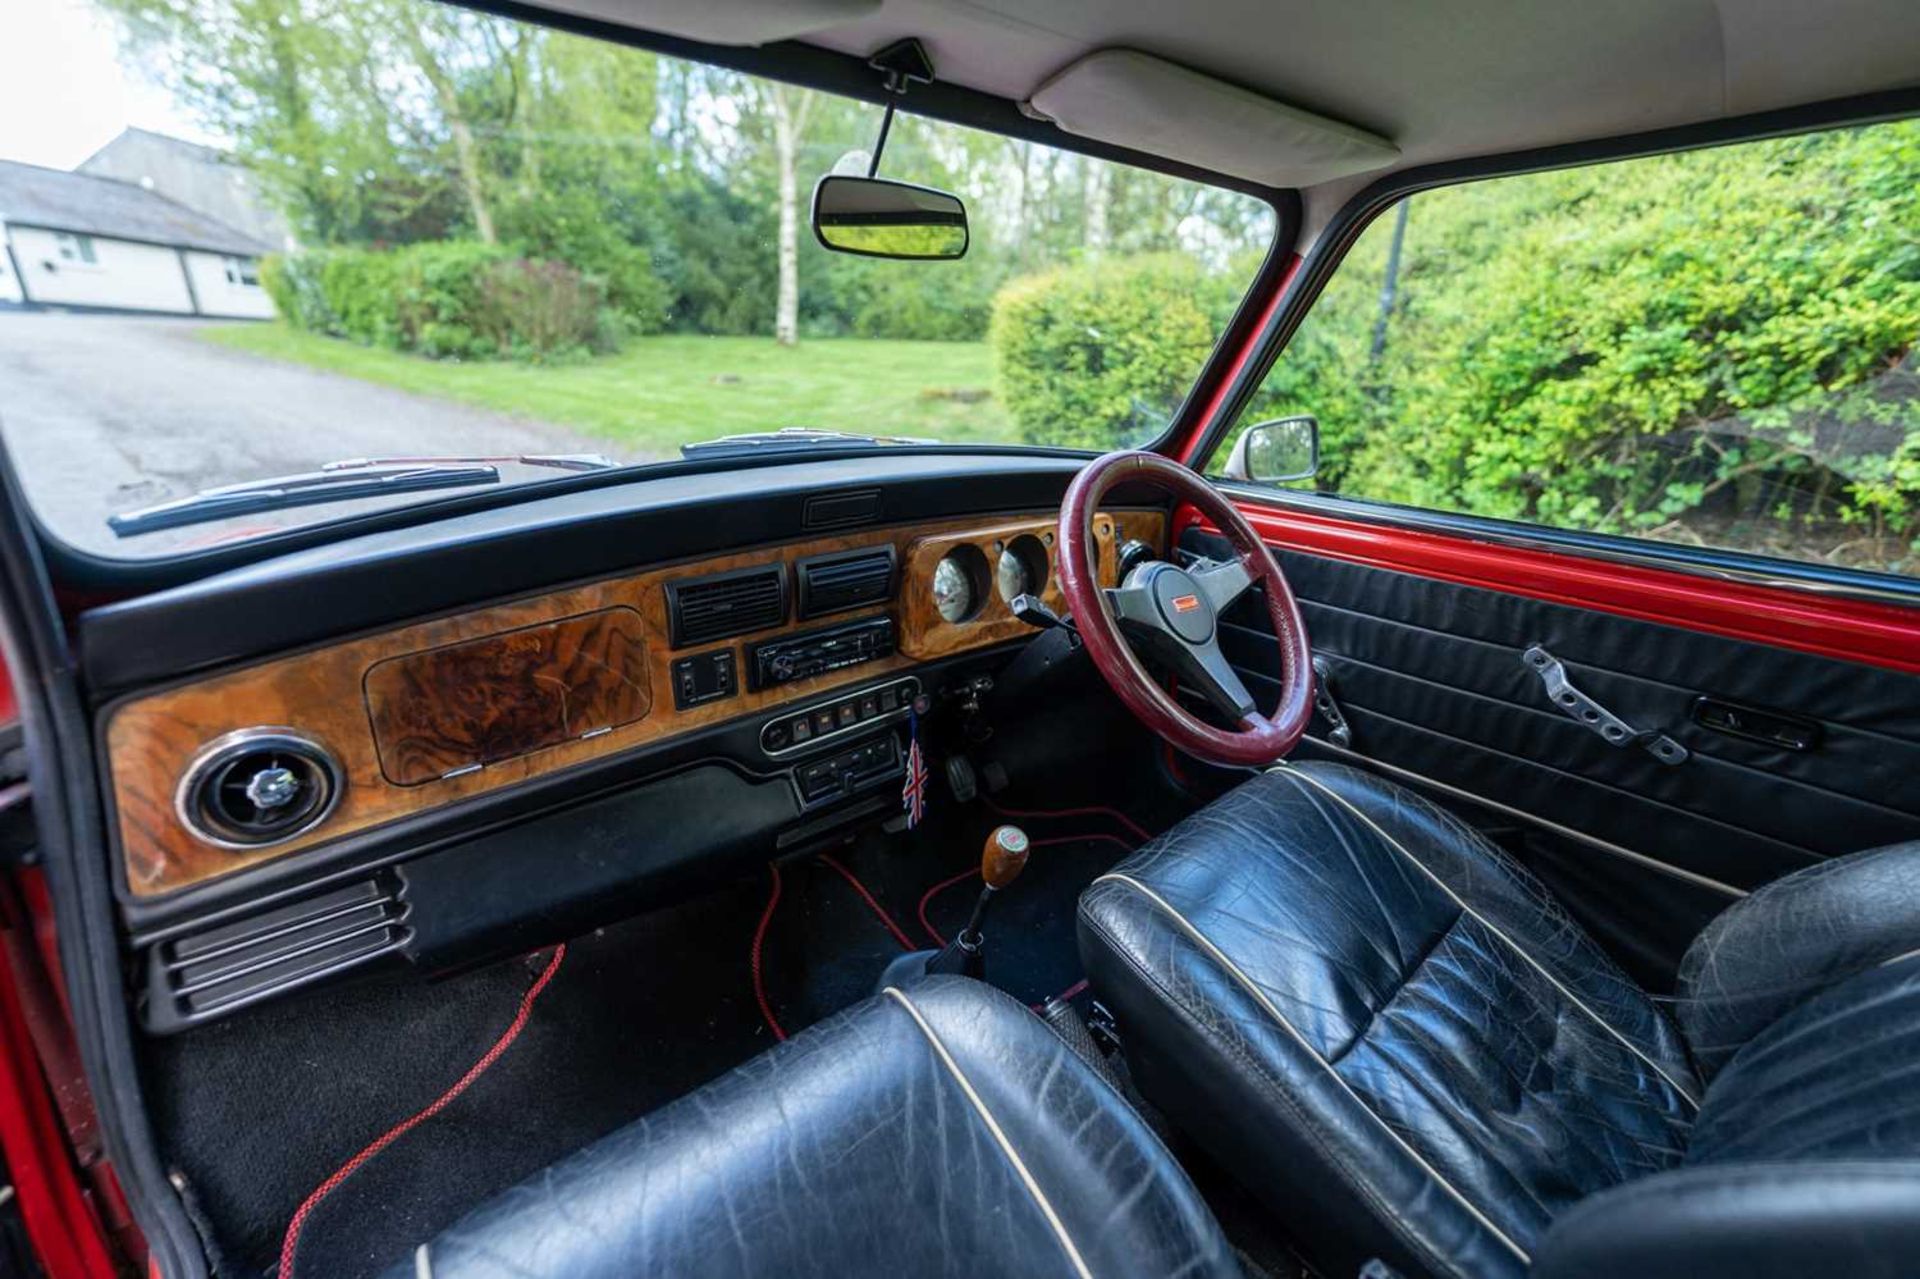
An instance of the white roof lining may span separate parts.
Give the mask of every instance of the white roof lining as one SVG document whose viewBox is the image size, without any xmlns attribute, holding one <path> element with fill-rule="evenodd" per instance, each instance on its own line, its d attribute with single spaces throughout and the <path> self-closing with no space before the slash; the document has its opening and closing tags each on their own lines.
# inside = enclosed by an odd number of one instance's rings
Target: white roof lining
<svg viewBox="0 0 1920 1279">
<path fill-rule="evenodd" d="M 1021 102 L 1065 66 L 1104 46 L 1141 50 L 1391 139 L 1403 152 L 1397 168 L 1639 133 L 1920 83 L 1920 24 L 1911 20 L 1911 0 L 1618 0 L 1602 6 L 1579 0 L 1456 0 L 1442 7 L 1391 0 L 1347 0 L 1332 6 L 1309 0 L 1195 0 L 1173 7 L 1156 0 L 887 0 L 878 15 L 808 37 L 821 46 L 861 55 L 902 34 L 924 39 L 944 80 Z"/>
<path fill-rule="evenodd" d="M 1270 187 L 1300 187 L 1353 173 L 1381 170 L 1398 160 L 1398 148 L 1378 136 L 1136 50 L 1096 50 L 1041 83 L 1025 106 L 1029 112 L 1051 120 L 1065 131 L 1148 154 L 1182 153 L 1188 163 Z"/>
</svg>

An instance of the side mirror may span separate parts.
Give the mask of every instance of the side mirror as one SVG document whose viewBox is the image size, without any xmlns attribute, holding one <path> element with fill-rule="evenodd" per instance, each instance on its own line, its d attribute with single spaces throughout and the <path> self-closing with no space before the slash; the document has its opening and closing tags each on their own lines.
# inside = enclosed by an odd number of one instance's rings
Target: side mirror
<svg viewBox="0 0 1920 1279">
<path fill-rule="evenodd" d="M 1257 423 L 1243 432 L 1233 447 L 1223 473 L 1229 479 L 1266 483 L 1279 483 L 1309 478 L 1317 471 L 1319 446 L 1317 418 L 1311 415 L 1298 415 Z"/>
<path fill-rule="evenodd" d="M 817 182 L 812 200 L 812 226 L 818 242 L 829 250 L 879 258 L 951 260 L 964 256 L 970 239 L 965 205 L 956 195 L 930 188 L 877 178 L 829 174 Z"/>
</svg>

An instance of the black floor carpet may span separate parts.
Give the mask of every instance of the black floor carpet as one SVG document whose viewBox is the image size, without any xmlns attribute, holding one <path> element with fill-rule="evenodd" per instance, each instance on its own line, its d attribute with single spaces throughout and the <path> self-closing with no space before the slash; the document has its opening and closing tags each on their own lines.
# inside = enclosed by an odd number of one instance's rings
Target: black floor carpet
<svg viewBox="0 0 1920 1279">
<path fill-rule="evenodd" d="M 763 983 L 777 1021 L 789 1035 L 868 996 L 887 963 L 907 948 L 846 878 L 822 859 L 783 866 L 781 899 L 768 926 L 762 950 Z M 1137 840 L 1037 834 L 1044 824 L 1032 822 L 1034 847 L 1022 878 L 995 899 L 985 923 L 987 979 L 1028 1004 L 1071 991 L 1081 980 L 1072 915 L 1079 893 Z M 983 839 L 996 823 L 990 816 L 977 823 L 955 823 L 937 834 L 916 832 L 864 840 L 831 856 L 862 884 L 914 949 L 934 949 L 966 923 L 981 888 L 977 868 Z"/>
<path fill-rule="evenodd" d="M 756 1010 L 746 969 L 746 948 L 762 902 L 756 884 L 743 884 L 576 940 L 518 1040 L 464 1095 L 360 1169 L 318 1207 L 302 1235 L 296 1274 L 339 1279 L 375 1274 L 486 1198 L 587 1143 L 718 1075 L 772 1042 Z M 168 1156 L 207 1227 L 221 1275 L 271 1274 L 288 1220 L 310 1191 L 376 1137 L 429 1104 L 460 1077 L 508 1027 L 540 964 L 517 960 L 431 984 L 404 972 L 304 993 L 151 1046 L 150 1099 Z"/>
<path fill-rule="evenodd" d="M 772 872 L 576 940 L 517 1041 L 459 1098 L 361 1167 L 316 1209 L 301 1235 L 296 1274 L 342 1279 L 376 1274 L 479 1202 L 768 1047 L 775 1038 L 762 1017 L 750 971 L 751 942 L 766 911 Z M 308 1193 L 374 1139 L 434 1101 L 507 1029 L 545 958 L 539 955 L 432 983 L 404 970 L 303 993 L 148 1047 L 150 1103 L 171 1167 L 178 1172 L 221 1275 L 254 1277 L 273 1273 L 287 1223 Z M 977 863 L 986 833 L 1004 818 L 978 803 L 944 809 L 915 832 L 872 833 L 829 853 L 847 875 L 815 856 L 783 864 L 781 898 L 767 924 L 762 951 L 763 988 L 775 1018 L 789 1035 L 867 996 L 886 963 L 905 949 L 847 877 L 857 879 L 915 947 L 930 947 L 964 923 L 978 890 Z M 1069 990 L 1082 978 L 1073 935 L 1073 905 L 1084 886 L 1139 840 L 1123 824 L 1102 816 L 1018 819 L 1035 842 L 1026 874 L 996 901 L 987 923 L 988 979 L 1030 1004 Z"/>
</svg>

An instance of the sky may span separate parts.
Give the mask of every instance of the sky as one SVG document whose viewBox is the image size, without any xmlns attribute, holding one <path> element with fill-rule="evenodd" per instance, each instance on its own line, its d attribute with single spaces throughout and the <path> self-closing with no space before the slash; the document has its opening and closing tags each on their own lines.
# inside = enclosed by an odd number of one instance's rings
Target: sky
<svg viewBox="0 0 1920 1279">
<path fill-rule="evenodd" d="M 122 74 L 112 23 L 86 0 L 0 0 L 0 32 L 6 32 L 8 48 L 0 81 L 0 158 L 65 169 L 73 167 L 129 125 L 218 144 L 173 105 L 164 89 L 138 73 Z"/>
</svg>

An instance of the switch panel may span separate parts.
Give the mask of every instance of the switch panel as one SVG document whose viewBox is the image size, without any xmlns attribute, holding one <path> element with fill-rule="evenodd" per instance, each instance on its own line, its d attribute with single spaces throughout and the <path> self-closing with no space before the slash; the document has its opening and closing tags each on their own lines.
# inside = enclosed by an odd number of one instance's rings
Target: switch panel
<svg viewBox="0 0 1920 1279">
<path fill-rule="evenodd" d="M 899 775 L 901 771 L 901 746 L 896 734 L 889 734 L 843 750 L 829 757 L 796 766 L 795 775 L 805 806 L 809 807 L 843 798 L 877 783 Z"/>
<path fill-rule="evenodd" d="M 785 712 L 764 724 L 760 736 L 762 750 L 772 757 L 815 747 L 824 739 L 850 736 L 905 718 L 920 690 L 919 679 L 907 676 L 882 685 L 841 695 L 829 702 L 814 704 L 800 710 Z"/>
<path fill-rule="evenodd" d="M 682 709 L 735 695 L 738 686 L 734 653 L 732 649 L 720 649 L 676 660 L 670 668 L 676 709 Z"/>
</svg>

